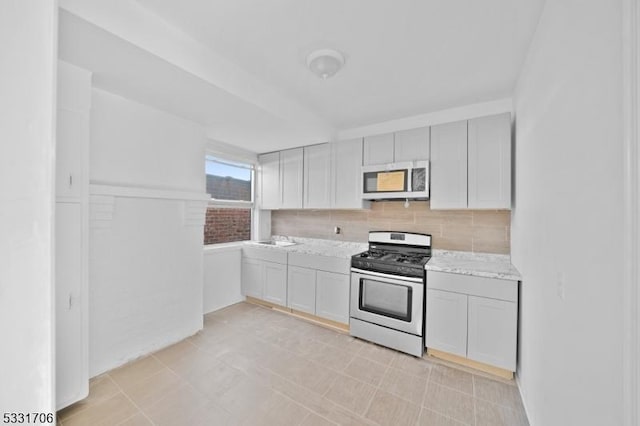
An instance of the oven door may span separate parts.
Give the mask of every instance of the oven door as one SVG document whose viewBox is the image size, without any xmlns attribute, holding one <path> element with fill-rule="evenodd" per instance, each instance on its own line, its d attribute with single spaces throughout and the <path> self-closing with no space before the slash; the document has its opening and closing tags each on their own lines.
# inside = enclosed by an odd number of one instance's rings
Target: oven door
<svg viewBox="0 0 640 426">
<path fill-rule="evenodd" d="M 421 278 L 403 277 L 351 268 L 351 281 L 350 316 L 358 319 L 422 337 L 424 309 L 423 305 L 424 295 L 424 284 Z"/>
</svg>

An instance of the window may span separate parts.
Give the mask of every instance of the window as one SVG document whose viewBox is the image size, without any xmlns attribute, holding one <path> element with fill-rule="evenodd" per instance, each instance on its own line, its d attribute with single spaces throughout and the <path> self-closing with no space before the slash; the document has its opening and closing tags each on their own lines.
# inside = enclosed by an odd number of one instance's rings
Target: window
<svg viewBox="0 0 640 426">
<path fill-rule="evenodd" d="M 253 200 L 252 188 L 253 178 L 253 165 L 229 162 L 208 155 L 206 158 L 206 191 L 211 196 L 214 201 L 242 201 L 251 203 Z"/>
<path fill-rule="evenodd" d="M 252 164 L 241 163 L 229 161 L 213 156 L 207 155 L 205 160 L 206 182 L 206 191 L 212 197 L 207 209 L 204 236 L 204 244 L 211 244 L 247 240 L 251 240 L 251 230 L 253 203 L 253 186 L 254 168 Z"/>
</svg>

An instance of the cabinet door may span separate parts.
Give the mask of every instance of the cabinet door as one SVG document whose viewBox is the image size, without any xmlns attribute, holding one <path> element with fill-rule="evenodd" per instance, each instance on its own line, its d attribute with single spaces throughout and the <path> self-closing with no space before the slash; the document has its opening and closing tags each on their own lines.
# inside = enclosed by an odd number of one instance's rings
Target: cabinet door
<svg viewBox="0 0 640 426">
<path fill-rule="evenodd" d="M 89 118 L 87 113 L 60 108 L 58 108 L 57 117 L 56 160 L 56 196 L 58 199 L 63 198 L 69 198 L 80 199 L 82 191 L 84 151 L 89 141 Z"/>
<path fill-rule="evenodd" d="M 468 188 L 468 207 L 475 209 L 509 209 L 511 205 L 511 133 L 510 128 L 511 122 L 510 113 L 468 120 L 468 171 L 469 175 Z"/>
<path fill-rule="evenodd" d="M 330 208 L 330 168 L 331 156 L 329 143 L 328 144 L 315 145 L 304 147 L 304 208 Z"/>
<path fill-rule="evenodd" d="M 261 179 L 261 190 L 260 205 L 262 209 L 275 209 L 280 208 L 282 201 L 280 171 L 280 152 L 276 152 L 272 153 L 259 155 Z"/>
<path fill-rule="evenodd" d="M 430 205 L 431 209 L 462 209 L 467 208 L 467 121 L 462 121 L 431 126 L 431 180 Z"/>
<path fill-rule="evenodd" d="M 395 133 L 394 154 L 394 162 L 424 160 L 428 160 L 430 151 L 430 130 L 428 126 L 421 128 L 406 130 Z"/>
<path fill-rule="evenodd" d="M 282 208 L 293 209 L 300 209 L 303 205 L 303 148 L 297 148 L 280 152 L 281 160 L 282 184 Z"/>
<path fill-rule="evenodd" d="M 345 324 L 349 324 L 349 312 L 350 282 L 349 275 L 321 271 L 317 271 L 316 278 L 316 315 L 328 319 Z"/>
<path fill-rule="evenodd" d="M 315 315 L 316 293 L 316 270 L 294 266 L 288 266 L 288 288 L 287 295 L 288 301 L 287 306 L 293 309 Z"/>
<path fill-rule="evenodd" d="M 286 307 L 287 301 L 287 265 L 269 262 L 264 262 L 263 276 L 264 280 L 263 299 L 269 302 Z"/>
<path fill-rule="evenodd" d="M 243 295 L 261 299 L 263 299 L 263 262 L 258 260 L 250 259 L 242 259 L 241 282 L 241 289 Z"/>
<path fill-rule="evenodd" d="M 364 146 L 363 165 L 372 165 L 390 163 L 394 162 L 394 134 L 392 133 L 370 136 L 364 138 Z"/>
<path fill-rule="evenodd" d="M 91 83 L 91 72 L 62 61 L 58 61 L 57 88 L 57 124 L 56 147 L 56 197 L 58 201 L 79 201 L 86 187 L 87 178 L 88 152 L 90 133 Z"/>
<path fill-rule="evenodd" d="M 515 371 L 516 365 L 517 331 L 517 306 L 516 302 L 510 302 L 473 296 L 468 296 L 468 313 L 469 317 L 468 328 L 468 343 L 467 358 L 511 371 Z"/>
<path fill-rule="evenodd" d="M 467 354 L 467 295 L 443 291 L 439 290 L 427 289 L 426 311 L 425 315 L 426 321 L 426 336 L 425 343 L 426 347 L 465 357 Z"/>
<path fill-rule="evenodd" d="M 82 263 L 82 215 L 80 203 L 56 203 L 55 252 L 56 256 L 55 261 L 56 325 L 56 405 L 58 409 L 84 398 L 88 395 L 88 356 L 85 330 L 86 314 L 86 308 L 83 304 L 84 297 L 82 283 L 83 268 Z"/>
<path fill-rule="evenodd" d="M 332 203 L 332 207 L 337 209 L 356 208 L 363 208 L 362 193 L 362 172 L 363 142 L 361 138 L 349 140 L 341 141 L 332 144 L 332 175 L 333 179 L 332 186 L 333 191 Z"/>
</svg>

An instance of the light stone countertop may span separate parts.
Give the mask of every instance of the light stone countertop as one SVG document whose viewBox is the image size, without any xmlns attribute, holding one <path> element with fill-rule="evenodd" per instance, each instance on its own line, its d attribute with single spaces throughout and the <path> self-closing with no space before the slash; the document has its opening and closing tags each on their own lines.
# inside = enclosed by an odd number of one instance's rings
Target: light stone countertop
<svg viewBox="0 0 640 426">
<path fill-rule="evenodd" d="M 520 281 L 522 276 L 510 262 L 510 256 L 506 255 L 440 250 L 434 249 L 431 258 L 424 268 L 428 270 L 484 277 Z M 252 246 L 275 250 L 349 259 L 355 254 L 368 250 L 368 243 L 296 237 L 272 236 L 271 240 L 278 241 L 296 242 L 295 245 L 286 246 L 264 245 L 253 241 L 242 243 Z"/>
<path fill-rule="evenodd" d="M 245 242 L 244 244 L 276 250 L 284 250 L 288 252 L 294 252 L 315 255 L 350 259 L 353 255 L 368 250 L 368 244 L 356 242 L 328 240 L 322 239 L 276 236 L 272 236 L 271 240 L 278 241 L 296 242 L 296 245 L 285 246 L 265 245 L 254 242 Z"/>
<path fill-rule="evenodd" d="M 428 270 L 484 277 L 519 281 L 523 278 L 517 270 L 511 263 L 509 255 L 490 254 L 440 250 L 433 250 L 431 258 L 424 268 Z"/>
</svg>

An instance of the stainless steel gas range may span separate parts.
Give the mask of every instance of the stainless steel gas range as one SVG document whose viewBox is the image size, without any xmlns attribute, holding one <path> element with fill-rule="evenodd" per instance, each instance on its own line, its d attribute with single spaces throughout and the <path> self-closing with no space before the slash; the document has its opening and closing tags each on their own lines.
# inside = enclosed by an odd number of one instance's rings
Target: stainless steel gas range
<svg viewBox="0 0 640 426">
<path fill-rule="evenodd" d="M 350 328 L 351 335 L 416 356 L 422 356 L 424 349 L 424 321 L 425 275 L 424 267 L 431 255 L 431 235 L 401 232 L 377 232 L 369 232 L 369 250 L 353 256 L 351 262 Z"/>
</svg>

